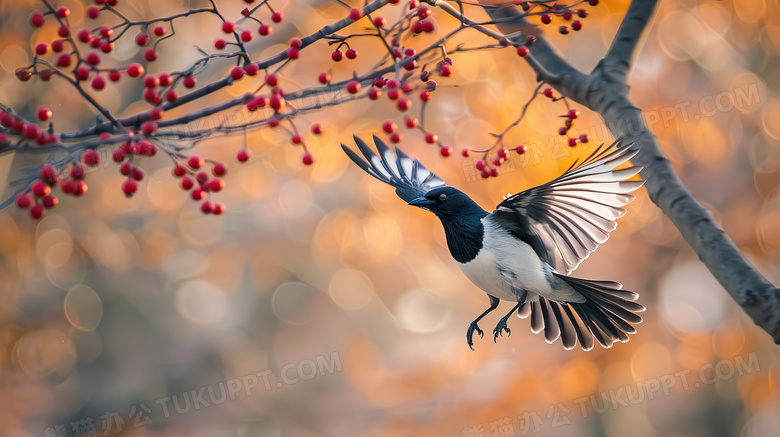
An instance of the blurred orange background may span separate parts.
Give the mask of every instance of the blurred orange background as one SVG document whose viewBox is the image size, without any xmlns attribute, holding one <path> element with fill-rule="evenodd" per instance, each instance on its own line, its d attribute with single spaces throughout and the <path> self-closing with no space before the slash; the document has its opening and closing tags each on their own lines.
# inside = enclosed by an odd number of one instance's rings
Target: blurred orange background
<svg viewBox="0 0 780 437">
<path fill-rule="evenodd" d="M 300 165 L 301 149 L 289 144 L 289 132 L 267 129 L 247 135 L 253 158 L 240 166 L 232 156 L 244 143 L 240 135 L 215 137 L 199 143 L 192 152 L 228 164 L 227 188 L 216 196 L 228 209 L 221 217 L 203 216 L 170 174 L 170 159 L 162 154 L 138 161 L 148 176 L 133 199 L 123 197 L 118 167 L 109 164 L 88 175 L 89 192 L 82 198 L 67 197 L 39 223 L 13 207 L 0 212 L 0 436 L 47 436 L 65 435 L 414 436 L 775 436 L 780 425 L 780 353 L 767 334 L 756 328 L 706 270 L 667 219 L 641 190 L 612 238 L 578 269 L 577 276 L 618 281 L 641 294 L 645 321 L 628 343 L 588 352 L 566 350 L 530 332 L 528 320 L 510 319 L 511 336 L 492 341 L 488 335 L 507 305 L 481 323 L 487 334 L 469 351 L 464 335 L 469 322 L 487 307 L 487 297 L 462 275 L 447 251 L 443 230 L 435 216 L 407 206 L 387 187 L 351 164 L 338 145 L 379 132 L 382 120 L 404 118 L 385 98 L 375 102 L 365 99 L 297 117 L 301 130 L 320 122 L 326 132 L 304 137 L 317 162 L 311 167 Z M 780 283 L 780 28 L 777 2 L 702 2 L 669 0 L 661 2 L 631 77 L 632 96 L 693 195 L 708 207 L 753 264 L 775 284 Z M 536 86 L 533 73 L 512 49 L 456 53 L 451 78 L 442 78 L 425 113 L 425 127 L 455 149 L 486 147 L 516 117 Z M 554 178 L 589 148 L 568 148 L 556 132 L 566 105 L 537 98 L 524 121 L 507 136 L 508 145 L 527 144 L 530 150 L 523 158 L 513 154 L 501 177 L 483 180 L 473 171 L 473 159 L 441 158 L 419 131 L 404 131 L 403 149 L 490 210 L 502 197 Z M 54 39 L 55 27 L 30 28 L 27 16 L 42 5 L 32 1 L 0 2 L 0 101 L 30 118 L 39 105 L 50 106 L 58 131 L 71 131 L 93 124 L 95 114 L 72 90 L 53 81 L 18 83 L 13 70 L 29 64 L 34 43 Z M 545 27 L 553 42 L 580 71 L 589 72 L 606 50 L 629 4 L 624 0 L 593 7 L 582 31 L 565 36 Z M 384 49 L 374 37 L 350 40 L 360 58 L 333 64 L 325 41 L 309 47 L 280 74 L 286 90 L 315 86 L 318 73 L 330 69 L 336 82 L 373 66 Z M 308 35 L 348 13 L 334 1 L 271 1 L 286 16 L 270 36 L 247 44 L 254 61 L 284 50 L 290 38 Z M 206 13 L 176 22 L 176 36 L 160 45 L 160 59 L 146 68 L 151 73 L 186 69 L 198 56 L 195 45 L 210 52 L 220 32 L 219 19 Z M 149 108 L 140 99 L 141 89 L 125 79 L 95 96 L 120 117 Z M 137 19 L 171 15 L 208 2 L 145 2 L 120 2 L 119 8 Z M 256 88 L 261 74 L 173 112 L 180 115 Z M 42 163 L 43 155 L 0 155 L 0 178 L 8 182 L 20 176 L 20 167 Z M 600 142 L 611 141 L 599 116 L 582 108 L 574 128 Z M 457 21 L 433 8 L 438 34 L 420 36 L 409 43 L 420 50 L 457 25 Z M 140 56 L 130 36 L 118 42 L 113 62 L 123 66 Z M 474 47 L 491 43 L 482 34 L 466 30 L 446 44 Z M 199 78 L 200 86 L 225 75 L 233 64 L 215 62 Z M 70 8 L 73 29 L 82 29 L 85 5 L 76 1 L 56 2 Z M 244 1 L 217 1 L 226 18 L 238 20 Z M 248 113 L 234 110 L 196 125 L 243 119 Z M 242 384 L 225 402 L 211 402 L 221 389 L 233 388 Z M 465 8 L 475 21 L 488 20 L 480 9 Z M 379 15 L 397 17 L 402 6 L 388 6 Z M 356 23 L 340 33 L 361 32 Z M 194 403 L 199 391 L 209 405 Z M 419 100 L 409 113 L 419 116 Z"/>
</svg>

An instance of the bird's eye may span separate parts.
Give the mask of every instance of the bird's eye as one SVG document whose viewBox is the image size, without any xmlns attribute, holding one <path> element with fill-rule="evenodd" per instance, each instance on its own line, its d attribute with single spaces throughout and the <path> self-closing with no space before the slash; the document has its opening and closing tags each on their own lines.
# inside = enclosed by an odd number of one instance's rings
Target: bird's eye
<svg viewBox="0 0 780 437">
<path fill-rule="evenodd" d="M 444 193 L 440 194 L 439 199 L 441 201 L 445 201 L 447 197 L 446 194 L 442 194 Z"/>
</svg>

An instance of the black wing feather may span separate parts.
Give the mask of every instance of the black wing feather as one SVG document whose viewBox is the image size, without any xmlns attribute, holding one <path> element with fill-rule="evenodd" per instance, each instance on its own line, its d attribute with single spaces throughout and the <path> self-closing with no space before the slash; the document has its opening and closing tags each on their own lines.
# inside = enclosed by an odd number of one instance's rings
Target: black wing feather
<svg viewBox="0 0 780 437">
<path fill-rule="evenodd" d="M 354 136 L 355 143 L 365 159 L 343 144 L 342 148 L 352 161 L 367 173 L 383 182 L 395 187 L 397 195 L 407 202 L 423 195 L 435 187 L 445 185 L 444 180 L 428 170 L 416 159 L 412 159 L 396 146 L 395 153 L 382 140 L 375 136 L 373 138 L 377 152 L 373 151 L 360 137 Z"/>
</svg>

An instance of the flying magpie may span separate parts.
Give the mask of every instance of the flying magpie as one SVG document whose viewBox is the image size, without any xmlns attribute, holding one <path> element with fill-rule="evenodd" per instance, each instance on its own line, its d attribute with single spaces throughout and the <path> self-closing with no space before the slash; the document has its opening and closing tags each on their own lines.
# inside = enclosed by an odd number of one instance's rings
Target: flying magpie
<svg viewBox="0 0 780 437">
<path fill-rule="evenodd" d="M 545 340 L 550 344 L 560 338 L 565 349 L 570 350 L 578 343 L 585 350 L 593 349 L 596 340 L 607 349 L 617 341 L 626 342 L 642 319 L 637 313 L 646 309 L 637 303 L 638 293 L 624 290 L 618 282 L 580 279 L 569 276 L 585 258 L 607 239 L 616 226 L 616 220 L 625 214 L 623 207 L 635 199 L 630 193 L 643 185 L 643 181 L 628 180 L 640 171 L 641 167 L 616 168 L 630 160 L 639 151 L 619 140 L 606 147 L 602 145 L 581 162 L 572 164 L 567 171 L 552 181 L 504 198 L 492 213 L 487 212 L 462 191 L 446 185 L 442 179 L 396 147 L 394 152 L 374 135 L 377 153 L 356 135 L 354 139 L 365 160 L 342 143 L 343 151 L 362 169 L 379 180 L 395 187 L 397 195 L 409 204 L 433 212 L 440 220 L 444 228 L 449 251 L 466 277 L 489 296 L 489 308 L 470 323 L 466 336 L 469 347 L 473 349 L 473 333 L 484 336 L 477 322 L 497 308 L 500 299 L 515 303 L 511 311 L 502 318 L 493 331 L 494 341 L 504 332 L 511 333 L 506 321 L 515 311 L 522 318 L 531 317 L 531 329 L 535 334 L 544 331 Z"/>
</svg>

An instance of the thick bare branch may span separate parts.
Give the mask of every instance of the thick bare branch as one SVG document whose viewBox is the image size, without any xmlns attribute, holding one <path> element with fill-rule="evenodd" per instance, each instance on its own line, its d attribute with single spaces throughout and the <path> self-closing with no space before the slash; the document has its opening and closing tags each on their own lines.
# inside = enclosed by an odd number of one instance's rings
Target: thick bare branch
<svg viewBox="0 0 780 437">
<path fill-rule="evenodd" d="M 632 2 L 606 55 L 604 58 L 627 75 L 630 70 L 639 47 L 643 44 L 639 43 L 645 30 L 653 16 L 657 0 L 638 0 Z"/>
</svg>

